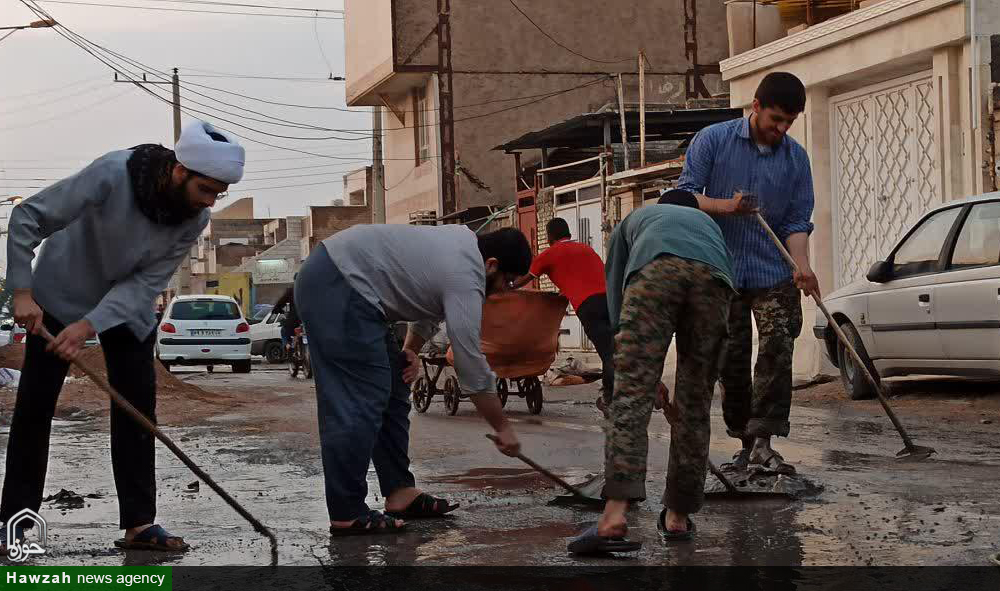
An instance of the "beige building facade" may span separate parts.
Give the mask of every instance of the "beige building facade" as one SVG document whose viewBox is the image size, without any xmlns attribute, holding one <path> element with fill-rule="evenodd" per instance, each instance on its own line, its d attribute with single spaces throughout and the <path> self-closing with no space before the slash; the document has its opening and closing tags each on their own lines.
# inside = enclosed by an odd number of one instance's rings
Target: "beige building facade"
<svg viewBox="0 0 1000 591">
<path fill-rule="evenodd" d="M 442 199 L 442 152 L 453 148 L 456 159 L 456 211 L 513 202 L 516 189 L 511 159 L 493 148 L 507 140 L 617 101 L 616 76 L 621 73 L 627 103 L 639 102 L 638 57 L 640 49 L 646 52 L 645 101 L 683 105 L 686 99 L 715 96 L 726 92 L 717 63 L 728 55 L 725 4 L 692 0 L 581 2 L 574 0 L 517 0 L 515 4 L 493 0 L 432 1 L 428 0 L 345 0 L 347 105 L 382 107 L 386 218 L 389 223 L 410 223 L 411 219 L 447 215 Z M 441 124 L 439 58 L 439 5 L 448 5 L 454 134 Z"/>
<path fill-rule="evenodd" d="M 823 289 L 828 293 L 864 276 L 871 264 L 890 250 L 905 231 L 931 207 L 947 201 L 996 190 L 996 171 L 993 90 L 999 80 L 994 72 L 991 38 L 1000 32 L 1000 3 L 986 1 L 940 0 L 882 0 L 748 50 L 752 40 L 750 17 L 743 4 L 736 13 L 730 5 L 730 34 L 735 55 L 721 62 L 721 71 L 730 88 L 732 107 L 750 108 L 758 82 L 771 71 L 789 71 L 801 78 L 807 87 L 807 107 L 789 132 L 810 154 L 816 197 L 811 255 Z M 818 342 L 810 329 L 816 308 L 811 300 L 805 302 L 806 325 L 796 347 L 795 370 L 800 375 L 813 375 L 825 369 Z M 773 19 L 760 18 L 771 26 L 767 35 L 774 36 Z"/>
</svg>

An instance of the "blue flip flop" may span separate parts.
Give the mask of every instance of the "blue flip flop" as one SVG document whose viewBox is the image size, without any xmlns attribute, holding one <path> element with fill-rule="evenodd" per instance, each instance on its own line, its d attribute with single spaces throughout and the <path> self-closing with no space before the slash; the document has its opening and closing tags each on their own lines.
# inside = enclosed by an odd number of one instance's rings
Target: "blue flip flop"
<svg viewBox="0 0 1000 591">
<path fill-rule="evenodd" d="M 598 527 L 594 524 L 572 540 L 568 545 L 568 551 L 575 554 L 586 555 L 602 554 L 620 552 L 634 552 L 640 550 L 642 546 L 641 542 L 628 541 L 621 537 L 611 538 L 600 536 L 598 532 Z"/>
</svg>

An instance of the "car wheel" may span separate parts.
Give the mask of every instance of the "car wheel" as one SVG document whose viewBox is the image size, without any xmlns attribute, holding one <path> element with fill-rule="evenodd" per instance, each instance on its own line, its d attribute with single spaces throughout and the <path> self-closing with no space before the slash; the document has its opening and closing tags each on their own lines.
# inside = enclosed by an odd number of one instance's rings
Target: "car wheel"
<svg viewBox="0 0 1000 591">
<path fill-rule="evenodd" d="M 237 362 L 232 365 L 232 369 L 233 373 L 241 373 L 245 374 L 250 373 L 252 368 L 250 360 L 246 360 Z"/>
<path fill-rule="evenodd" d="M 858 366 L 843 344 L 838 342 L 838 361 L 843 385 L 849 397 L 853 400 L 871 399 L 875 394 L 873 387 L 864 374 L 864 370 Z M 873 375 L 878 379 L 878 373 L 869 357 L 859 334 L 852 324 L 846 323 L 840 326 L 850 342 Z"/>
<path fill-rule="evenodd" d="M 264 351 L 264 355 L 268 363 L 273 364 L 278 364 L 282 362 L 285 356 L 283 347 L 280 341 L 274 341 L 266 344 Z"/>
</svg>

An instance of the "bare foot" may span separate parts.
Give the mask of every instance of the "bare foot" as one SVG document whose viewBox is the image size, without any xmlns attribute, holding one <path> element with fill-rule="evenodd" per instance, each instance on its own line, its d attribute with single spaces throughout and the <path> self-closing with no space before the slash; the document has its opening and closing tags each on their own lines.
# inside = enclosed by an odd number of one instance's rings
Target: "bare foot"
<svg viewBox="0 0 1000 591">
<path fill-rule="evenodd" d="M 598 523 L 598 534 L 603 537 L 610 538 L 624 537 L 627 533 L 627 524 L 626 513 L 628 506 L 628 501 L 608 500 L 605 505 L 605 509 Z"/>
<path fill-rule="evenodd" d="M 688 515 L 675 512 L 676 511 L 668 510 L 665 519 L 664 525 L 669 532 L 674 533 L 684 533 L 688 531 Z"/>
<path fill-rule="evenodd" d="M 133 528 L 127 529 L 125 532 L 124 539 L 128 542 L 132 542 L 137 535 L 153 526 L 153 524 L 146 524 Z M 185 544 L 183 538 L 177 536 L 166 538 L 166 545 L 173 549 L 179 550 L 184 548 Z"/>
<path fill-rule="evenodd" d="M 410 505 L 422 492 L 419 488 L 409 487 L 396 490 L 385 499 L 385 512 L 401 512 L 407 509 Z"/>
</svg>

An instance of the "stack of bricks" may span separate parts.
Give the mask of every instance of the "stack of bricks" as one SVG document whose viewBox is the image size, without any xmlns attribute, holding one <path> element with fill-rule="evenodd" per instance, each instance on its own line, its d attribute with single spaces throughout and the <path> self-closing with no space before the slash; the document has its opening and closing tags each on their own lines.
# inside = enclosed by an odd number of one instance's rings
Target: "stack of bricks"
<svg viewBox="0 0 1000 591">
<path fill-rule="evenodd" d="M 540 253 L 549 247 L 549 243 L 546 228 L 547 223 L 554 217 L 554 189 L 550 187 L 540 190 L 536 198 L 537 234 L 538 252 Z M 546 275 L 541 278 L 539 284 L 541 291 L 554 292 L 558 292 L 558 288 L 554 285 Z"/>
</svg>

